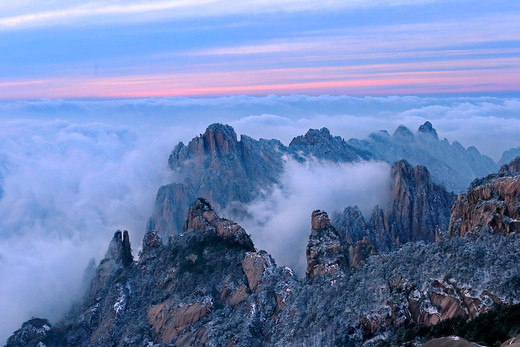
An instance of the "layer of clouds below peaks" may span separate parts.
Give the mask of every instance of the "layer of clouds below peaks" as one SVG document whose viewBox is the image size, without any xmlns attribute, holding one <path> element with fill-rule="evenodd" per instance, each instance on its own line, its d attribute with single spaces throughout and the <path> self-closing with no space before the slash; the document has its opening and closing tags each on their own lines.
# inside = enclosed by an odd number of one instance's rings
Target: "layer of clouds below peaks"
<svg viewBox="0 0 520 347">
<path fill-rule="evenodd" d="M 288 266 L 295 270 L 300 276 L 304 275 L 306 265 L 305 250 L 310 232 L 310 223 L 312 211 L 317 209 L 326 210 L 331 218 L 333 213 L 351 205 L 357 205 L 367 216 L 376 205 L 385 206 L 390 182 L 389 165 L 385 163 L 377 162 L 349 163 L 345 164 L 327 164 L 316 162 L 299 163 L 295 161 L 287 161 L 285 168 L 285 172 L 280 186 L 275 188 L 267 199 L 255 202 L 247 206 L 247 211 L 251 218 L 239 222 L 251 234 L 256 247 L 268 251 L 275 259 L 278 265 Z"/>
<path fill-rule="evenodd" d="M 441 137 L 459 141 L 465 146 L 474 145 L 482 152 L 498 159 L 504 150 L 520 145 L 520 100 L 512 98 L 457 98 L 309 96 L 285 96 L 208 98 L 200 99 L 172 98 L 92 101 L 52 100 L 0 102 L 0 239 L 0 276 L 3 280 L 0 290 L 2 317 L 0 321 L 0 340 L 7 338 L 25 320 L 34 315 L 57 319 L 68 306 L 90 257 L 100 260 L 114 231 L 118 229 L 129 229 L 135 256 L 140 245 L 146 221 L 152 213 L 154 198 L 159 186 L 173 180 L 166 167 L 169 152 L 179 140 L 185 142 L 203 132 L 208 124 L 218 122 L 231 124 L 237 133 L 259 138 L 277 138 L 287 145 L 294 136 L 303 134 L 310 128 L 328 127 L 335 136 L 363 138 L 373 131 L 385 129 L 392 133 L 400 123 L 414 130 L 427 119 L 431 121 Z M 383 189 L 389 171 L 385 164 L 323 165 L 288 162 L 282 188 L 277 188 L 268 199 L 248 206 L 254 219 L 240 222 L 253 235 L 256 246 L 272 253 L 279 264 L 293 266 L 301 274 L 304 270 L 305 247 L 310 230 L 310 216 L 313 209 L 323 209 L 329 212 L 357 203 L 365 212 L 377 204 L 384 204 Z"/>
<path fill-rule="evenodd" d="M 24 321 L 32 316 L 43 316 L 53 320 L 59 318 L 69 306 L 80 285 L 83 272 L 90 258 L 102 259 L 112 234 L 116 229 L 126 229 L 130 231 L 135 255 L 140 245 L 146 221 L 152 213 L 153 203 L 158 186 L 171 180 L 167 173 L 166 162 L 175 132 L 182 129 L 170 129 L 155 137 L 144 137 L 127 128 L 95 124 L 75 124 L 64 121 L 34 121 L 0 121 L 0 185 L 3 191 L 0 201 L 0 277 L 2 281 L 0 288 L 0 309 L 3 313 L 0 319 L 0 340 L 7 338 Z"/>
</svg>

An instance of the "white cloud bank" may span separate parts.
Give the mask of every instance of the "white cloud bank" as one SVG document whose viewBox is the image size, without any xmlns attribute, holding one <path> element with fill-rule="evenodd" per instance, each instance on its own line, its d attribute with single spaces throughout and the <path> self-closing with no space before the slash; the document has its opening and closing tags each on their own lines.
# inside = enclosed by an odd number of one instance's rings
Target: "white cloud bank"
<svg viewBox="0 0 520 347">
<path fill-rule="evenodd" d="M 332 213 L 341 210 L 350 205 L 357 205 L 367 216 L 376 205 L 385 206 L 390 182 L 390 168 L 388 164 L 377 162 L 350 163 L 344 164 L 327 164 L 311 161 L 304 163 L 288 160 L 285 166 L 285 172 L 280 184 L 267 199 L 255 202 L 246 207 L 251 218 L 239 222 L 251 234 L 256 247 L 268 251 L 275 259 L 278 265 L 288 266 L 295 270 L 300 276 L 304 276 L 306 265 L 305 250 L 310 232 L 311 212 L 317 209 L 325 210 L 332 218 Z"/>
<path fill-rule="evenodd" d="M 168 152 L 171 148 L 171 136 L 175 137 L 175 129 L 171 129 L 155 139 L 141 136 L 129 129 L 96 123 L 76 124 L 64 121 L 0 121 L 0 185 L 3 191 L 0 201 L 0 287 L 0 309 L 3 313 L 0 319 L 0 339 L 5 339 L 25 320 L 33 316 L 43 316 L 54 320 L 60 317 L 69 306 L 76 293 L 89 258 L 96 257 L 98 262 L 103 256 L 113 232 L 118 229 L 130 230 L 134 254 L 140 246 L 146 221 L 151 214 L 157 187 L 168 180 L 166 166 Z"/>
</svg>

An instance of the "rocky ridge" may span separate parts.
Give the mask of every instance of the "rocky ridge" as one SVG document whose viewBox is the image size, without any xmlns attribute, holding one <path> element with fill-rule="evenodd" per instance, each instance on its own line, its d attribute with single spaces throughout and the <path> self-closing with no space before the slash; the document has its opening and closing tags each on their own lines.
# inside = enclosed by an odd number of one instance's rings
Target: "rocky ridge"
<svg viewBox="0 0 520 347">
<path fill-rule="evenodd" d="M 455 195 L 448 192 L 442 187 L 432 182 L 428 170 L 422 166 L 413 167 L 405 161 L 400 161 L 393 164 L 391 170 L 391 185 L 388 192 L 388 207 L 384 209 L 376 206 L 367 222 L 362 213 L 357 206 L 350 206 L 334 216 L 333 223 L 339 231 L 349 253 L 349 266 L 358 266 L 360 262 L 376 252 L 381 253 L 396 249 L 404 243 L 415 241 L 424 241 L 431 242 L 435 241 L 436 230 L 448 230 L 452 203 L 455 201 Z"/>
<path fill-rule="evenodd" d="M 398 127 L 392 136 L 385 131 L 372 134 L 365 140 L 352 139 L 347 141 L 337 136 L 332 136 L 327 128 L 311 129 L 304 135 L 295 137 L 287 147 L 277 140 L 254 139 L 242 134 L 239 140 L 232 126 L 221 124 L 211 124 L 204 133 L 194 138 L 186 145 L 181 142 L 173 150 L 167 162 L 175 177 L 175 181 L 159 188 L 156 197 L 154 212 L 149 221 L 147 230 L 154 230 L 166 240 L 171 235 L 175 235 L 181 232 L 188 208 L 198 197 L 204 197 L 218 212 L 224 212 L 236 220 L 247 216 L 247 209 L 242 205 L 265 197 L 270 193 L 274 186 L 280 184 L 280 178 L 284 171 L 284 165 L 287 158 L 299 161 L 314 160 L 338 163 L 372 160 L 381 160 L 391 164 L 404 159 L 414 165 L 423 165 L 428 167 L 431 172 L 433 181 L 444 186 L 449 190 L 462 191 L 474 178 L 483 176 L 497 170 L 496 164 L 489 158 L 480 154 L 473 146 L 465 150 L 457 141 L 451 144 L 445 139 L 440 141 L 436 131 L 430 122 L 424 122 L 415 134 L 403 126 Z"/>
<path fill-rule="evenodd" d="M 453 211 L 450 220 L 449 231 L 451 235 L 458 235 L 462 236 L 470 232 L 479 232 L 483 230 L 490 230 L 495 233 L 502 233 L 507 234 L 520 232 L 520 157 L 507 164 L 503 165 L 498 174 L 490 175 L 484 178 L 475 181 L 466 193 L 459 195 L 456 202 L 453 207 Z"/>
<path fill-rule="evenodd" d="M 466 189 L 470 182 L 477 177 L 481 177 L 497 171 L 498 166 L 492 159 L 482 154 L 473 146 L 466 148 L 456 141 L 450 144 L 447 139 L 440 140 L 436 131 L 428 121 L 419 127 L 415 134 L 404 126 L 399 126 L 391 136 L 386 130 L 370 134 L 368 138 L 363 140 L 351 139 L 347 143 L 353 147 L 371 153 L 375 159 L 392 163 L 404 159 L 413 165 L 422 165 L 428 167 L 434 180 L 451 191 L 460 192 Z"/>
<path fill-rule="evenodd" d="M 205 200 L 199 198 L 190 208 L 183 233 L 164 244 L 157 233 L 150 231 L 144 236 L 142 251 L 138 261 L 129 261 L 127 250 L 131 250 L 124 233 L 116 232 L 104 259 L 98 267 L 86 298 L 63 320 L 53 325 L 27 322 L 9 340 L 7 346 L 36 345 L 41 342 L 48 346 L 117 346 L 154 345 L 162 346 L 221 345 L 230 346 L 343 345 L 348 344 L 373 346 L 410 324 L 435 324 L 452 317 L 470 319 L 497 306 L 518 303 L 520 288 L 515 280 L 520 275 L 516 265 L 520 259 L 520 237 L 482 233 L 472 238 L 439 238 L 437 243 L 414 242 L 403 245 L 398 251 L 369 257 L 359 269 L 347 269 L 339 235 L 324 211 L 314 211 L 311 217 L 311 230 L 307 249 L 308 271 L 306 278 L 299 279 L 287 267 L 277 267 L 274 261 L 266 252 L 256 250 L 246 232 L 238 225 L 229 220 L 220 218 Z"/>
</svg>

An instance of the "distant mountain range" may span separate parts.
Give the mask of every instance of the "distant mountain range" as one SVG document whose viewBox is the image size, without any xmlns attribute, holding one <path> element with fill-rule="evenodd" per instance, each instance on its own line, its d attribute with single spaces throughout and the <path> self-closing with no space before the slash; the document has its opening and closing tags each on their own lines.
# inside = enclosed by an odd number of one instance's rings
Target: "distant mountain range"
<svg viewBox="0 0 520 347">
<path fill-rule="evenodd" d="M 498 171 L 498 165 L 490 158 L 482 154 L 474 147 L 465 148 L 457 142 L 451 144 L 445 139 L 440 141 L 436 131 L 430 122 L 426 122 L 418 128 L 416 135 L 402 125 L 391 135 L 384 131 L 374 133 L 364 140 L 351 139 L 346 141 L 340 137 L 331 135 L 328 129 L 310 129 L 305 135 L 295 137 L 287 147 L 277 140 L 256 140 L 242 134 L 238 140 L 234 129 L 228 125 L 218 124 L 211 124 L 203 134 L 194 138 L 186 145 L 181 142 L 173 150 L 168 161 L 169 168 L 174 171 L 178 181 L 161 187 L 157 194 L 154 213 L 146 229 L 156 231 L 162 236 L 179 233 L 182 229 L 188 207 L 197 197 L 205 197 L 217 211 L 224 211 L 233 218 L 240 219 L 245 212 L 242 205 L 264 197 L 269 194 L 274 185 L 280 184 L 280 178 L 283 173 L 285 157 L 300 161 L 313 160 L 336 163 L 342 163 L 378 160 L 390 163 L 405 160 L 413 166 L 418 165 L 426 166 L 434 182 L 450 191 L 461 192 L 476 178 Z"/>
</svg>

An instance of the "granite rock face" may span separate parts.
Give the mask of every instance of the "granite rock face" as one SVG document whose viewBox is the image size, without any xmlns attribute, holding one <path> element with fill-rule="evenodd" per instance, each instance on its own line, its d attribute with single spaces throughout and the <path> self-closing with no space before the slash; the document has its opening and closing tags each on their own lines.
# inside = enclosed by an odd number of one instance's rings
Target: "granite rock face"
<svg viewBox="0 0 520 347">
<path fill-rule="evenodd" d="M 181 181 L 160 187 L 156 198 L 154 214 L 149 222 L 148 229 L 154 230 L 164 238 L 181 232 L 188 208 L 198 197 L 202 197 L 209 201 L 217 210 L 223 210 L 233 201 L 247 203 L 262 195 L 261 188 L 269 187 L 278 181 L 279 176 L 283 171 L 283 163 L 282 156 L 287 150 L 278 140 L 256 140 L 244 135 L 238 140 L 235 131 L 229 125 L 213 124 L 206 129 L 205 133 L 191 140 L 187 146 L 180 142 L 173 150 L 168 160 L 168 166 Z"/>
<path fill-rule="evenodd" d="M 355 262 L 349 266 L 357 265 L 369 255 L 375 252 L 386 252 L 397 248 L 404 243 L 416 241 L 424 241 L 431 242 L 435 241 L 436 230 L 447 230 L 449 223 L 452 206 L 455 200 L 455 195 L 447 192 L 444 188 L 432 182 L 428 170 L 422 166 L 413 167 L 405 161 L 400 161 L 393 164 L 391 170 L 391 185 L 388 192 L 388 206 L 384 210 L 380 207 L 375 207 L 370 218 L 367 222 L 357 206 L 349 206 L 333 218 L 333 223 L 340 232 L 342 238 L 349 248 L 349 258 Z"/>
<path fill-rule="evenodd" d="M 306 250 L 307 266 L 306 276 L 311 279 L 317 276 L 328 278 L 333 281 L 343 276 L 347 265 L 345 257 L 345 251 L 338 232 L 331 224 L 327 213 L 323 211 L 317 210 L 312 213 L 311 222 L 311 232 Z"/>
<path fill-rule="evenodd" d="M 419 127 L 415 134 L 404 126 L 399 126 L 392 135 L 383 130 L 372 134 L 366 139 L 362 140 L 356 139 L 350 139 L 347 143 L 353 147 L 371 153 L 375 159 L 392 163 L 404 159 L 413 165 L 422 165 L 428 167 L 435 182 L 444 186 L 450 191 L 460 192 L 466 189 L 470 182 L 475 178 L 484 176 L 496 171 L 498 167 L 491 158 L 481 154 L 475 147 L 464 148 L 461 144 L 456 141 L 450 144 L 447 139 L 440 140 L 436 131 L 428 121 Z"/>
<path fill-rule="evenodd" d="M 483 230 L 489 230 L 495 233 L 499 233 L 508 234 L 520 231 L 520 157 L 510 163 L 503 165 L 498 174 L 489 176 L 483 179 L 475 180 L 469 190 L 465 193 L 459 195 L 453 209 L 450 221 L 449 231 L 451 235 L 458 235 L 462 236 L 469 232 L 479 232 Z"/>
<path fill-rule="evenodd" d="M 347 268 L 339 234 L 332 226 L 325 211 L 314 211 L 311 218 L 311 233 L 307 250 L 309 269 L 307 277 L 300 279 L 287 267 L 278 267 L 266 252 L 256 250 L 245 232 L 233 222 L 219 217 L 205 200 L 199 198 L 190 208 L 183 233 L 165 243 L 158 240 L 159 235 L 151 231 L 145 235 L 139 260 L 125 263 L 121 248 L 125 235 L 118 232 L 110 244 L 105 258 L 97 268 L 87 296 L 61 321 L 53 325 L 42 319 L 27 321 L 9 340 L 9 346 L 36 346 L 40 343 L 50 346 L 220 346 L 354 345 L 375 346 L 379 341 L 389 338 L 399 328 L 418 323 L 435 324 L 449 318 L 471 319 L 497 305 L 506 305 L 518 302 L 520 288 L 517 283 L 520 240 L 520 235 L 505 236 L 485 233 L 473 238 L 442 238 L 436 243 L 407 243 L 397 251 L 368 257 L 361 268 Z"/>
</svg>

